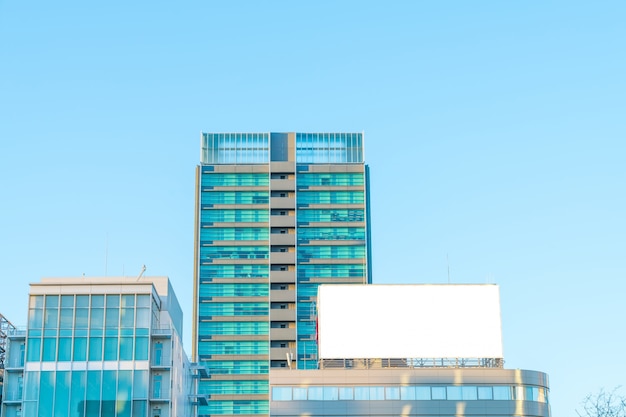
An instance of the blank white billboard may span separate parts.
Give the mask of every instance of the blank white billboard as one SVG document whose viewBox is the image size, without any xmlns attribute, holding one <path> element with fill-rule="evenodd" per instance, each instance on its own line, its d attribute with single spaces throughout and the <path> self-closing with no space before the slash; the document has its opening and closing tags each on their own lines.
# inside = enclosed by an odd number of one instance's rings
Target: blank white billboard
<svg viewBox="0 0 626 417">
<path fill-rule="evenodd" d="M 318 292 L 318 359 L 369 358 L 503 358 L 499 289 L 497 285 L 345 285 L 320 285 Z"/>
</svg>

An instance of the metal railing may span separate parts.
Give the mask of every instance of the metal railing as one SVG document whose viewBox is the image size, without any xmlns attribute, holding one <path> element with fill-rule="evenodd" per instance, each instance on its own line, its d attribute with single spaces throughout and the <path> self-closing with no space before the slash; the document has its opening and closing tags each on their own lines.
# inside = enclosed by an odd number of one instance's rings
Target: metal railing
<svg viewBox="0 0 626 417">
<path fill-rule="evenodd" d="M 504 358 L 383 358 L 371 359 L 367 359 L 321 359 L 318 361 L 319 369 L 382 369 L 407 368 L 411 369 L 424 368 L 504 368 Z"/>
</svg>

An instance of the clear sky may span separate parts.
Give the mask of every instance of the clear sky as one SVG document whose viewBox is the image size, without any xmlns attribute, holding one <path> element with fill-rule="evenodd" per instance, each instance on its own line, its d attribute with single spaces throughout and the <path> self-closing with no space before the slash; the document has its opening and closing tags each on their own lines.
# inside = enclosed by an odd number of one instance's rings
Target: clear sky
<svg viewBox="0 0 626 417">
<path fill-rule="evenodd" d="M 451 283 L 500 283 L 506 367 L 548 371 L 554 416 L 571 416 L 586 393 L 625 384 L 626 202 L 626 4 L 622 1 L 415 1 L 377 2 L 355 1 L 246 1 L 0 1 L 0 311 L 17 324 L 25 324 L 28 284 L 44 276 L 137 275 L 145 263 L 148 275 L 169 275 L 187 316 L 186 347 L 190 348 L 193 247 L 194 169 L 199 160 L 200 131 L 365 131 L 366 157 L 372 172 L 374 279 L 376 283 L 447 283 L 448 257 Z"/>
</svg>

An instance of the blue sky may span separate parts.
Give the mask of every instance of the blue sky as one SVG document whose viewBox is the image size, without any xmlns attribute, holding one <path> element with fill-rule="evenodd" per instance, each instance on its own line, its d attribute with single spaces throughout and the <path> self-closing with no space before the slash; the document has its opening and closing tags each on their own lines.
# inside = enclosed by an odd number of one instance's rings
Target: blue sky
<svg viewBox="0 0 626 417">
<path fill-rule="evenodd" d="M 0 311 L 17 324 L 25 324 L 28 284 L 44 276 L 137 275 L 145 263 L 148 275 L 169 275 L 184 306 L 188 324 L 191 319 L 194 171 L 199 159 L 199 131 L 365 131 L 366 155 L 371 171 L 375 283 L 447 283 L 447 256 L 452 283 L 500 283 L 506 367 L 543 370 L 550 374 L 553 416 L 571 415 L 587 393 L 624 384 L 626 256 L 626 117 L 626 5 L 622 2 L 494 2 L 428 1 L 402 2 L 199 2 L 45 2 L 0 0 L 0 277 Z"/>
</svg>

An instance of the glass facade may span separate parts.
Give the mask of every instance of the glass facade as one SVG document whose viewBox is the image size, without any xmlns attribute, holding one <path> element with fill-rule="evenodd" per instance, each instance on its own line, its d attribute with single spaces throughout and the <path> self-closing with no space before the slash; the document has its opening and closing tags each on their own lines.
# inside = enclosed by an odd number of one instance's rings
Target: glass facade
<svg viewBox="0 0 626 417">
<path fill-rule="evenodd" d="M 177 313 L 181 310 L 166 277 L 144 277 L 140 279 L 104 278 L 48 279 L 41 283 L 31 285 L 27 329 L 15 342 L 16 349 L 10 351 L 11 375 L 21 388 L 10 395 L 10 403 L 3 404 L 3 416 L 51 417 L 55 416 L 98 417 L 151 417 L 157 414 L 164 417 L 191 417 L 193 410 L 189 396 L 193 393 L 190 367 L 180 339 Z M 164 310 L 160 290 L 167 289 L 167 306 L 173 310 Z"/>
<path fill-rule="evenodd" d="M 197 174 L 196 266 L 195 355 L 211 374 L 232 374 L 231 380 L 200 380 L 200 391 L 211 395 L 209 406 L 199 406 L 199 415 L 268 414 L 269 386 L 267 375 L 271 367 L 317 368 L 317 345 L 315 340 L 316 300 L 318 283 L 364 283 L 372 281 L 369 263 L 369 231 L 367 193 L 367 168 L 363 162 L 363 138 L 361 133 L 261 133 L 222 134 L 202 133 L 202 159 Z"/>
<path fill-rule="evenodd" d="M 460 401 L 493 400 L 498 401 L 508 400 L 529 401 L 548 403 L 548 390 L 544 387 L 515 385 L 517 386 L 508 385 L 454 386 L 445 385 L 429 386 L 424 385 L 402 386 L 374 386 L 361 385 L 357 386 L 312 386 L 308 387 L 292 386 L 272 387 L 272 401 L 336 401 L 343 400 L 356 401 L 387 401 L 392 400 L 415 401 L 429 401 L 433 400 Z"/>
</svg>

